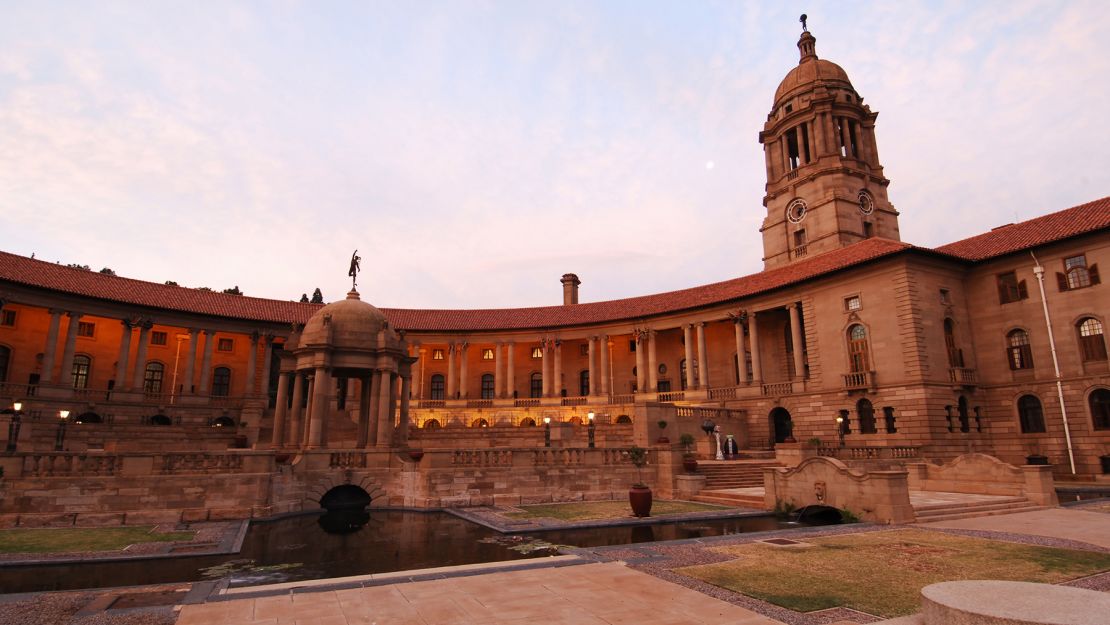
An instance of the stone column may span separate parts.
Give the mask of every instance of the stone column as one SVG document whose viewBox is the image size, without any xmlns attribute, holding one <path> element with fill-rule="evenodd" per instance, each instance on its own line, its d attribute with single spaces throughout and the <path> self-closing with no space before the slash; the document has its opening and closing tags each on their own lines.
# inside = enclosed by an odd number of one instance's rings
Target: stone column
<svg viewBox="0 0 1110 625">
<path fill-rule="evenodd" d="M 791 170 L 790 165 L 788 142 L 786 135 L 784 134 L 778 141 L 781 151 L 781 158 L 783 166 L 783 171 L 784 175 Z"/>
<path fill-rule="evenodd" d="M 59 382 L 68 386 L 72 386 L 72 380 L 71 380 L 77 333 L 80 319 L 83 315 L 79 313 L 68 312 L 69 320 L 67 327 L 67 333 L 63 353 Z"/>
<path fill-rule="evenodd" d="M 373 446 L 377 444 L 378 436 L 378 424 L 380 417 L 380 403 L 382 372 L 376 370 L 371 373 L 370 383 L 371 389 L 370 394 L 368 415 L 367 446 Z"/>
<path fill-rule="evenodd" d="M 551 387 L 553 396 L 558 397 L 562 397 L 563 383 L 562 352 L 562 341 L 556 338 L 553 343 L 554 357 L 554 368 Z"/>
<path fill-rule="evenodd" d="M 400 418 L 399 425 L 399 444 L 403 446 L 407 445 L 410 422 L 410 402 L 409 397 L 411 393 L 412 381 L 411 374 L 401 378 Z"/>
<path fill-rule="evenodd" d="M 289 417 L 290 423 L 288 441 L 289 445 L 295 447 L 299 446 L 302 440 L 302 432 L 303 428 L 302 419 L 302 405 L 304 401 L 304 376 L 298 372 L 293 372 L 293 384 L 292 404 Z"/>
<path fill-rule="evenodd" d="M 43 354 L 42 370 L 40 380 L 44 384 L 49 383 L 53 380 L 55 359 L 57 350 L 57 344 L 62 311 L 50 309 L 51 318 L 46 339 L 46 343 Z"/>
<path fill-rule="evenodd" d="M 541 340 L 541 369 L 542 391 L 542 397 L 551 397 L 551 377 L 548 365 L 549 361 L 548 354 L 551 344 L 547 339 Z"/>
<path fill-rule="evenodd" d="M 391 406 L 393 402 L 392 400 L 393 374 L 391 371 L 383 370 L 380 376 L 380 386 L 377 427 L 376 447 L 381 448 L 389 447 L 390 443 L 392 423 L 390 417 L 392 413 Z"/>
<path fill-rule="evenodd" d="M 513 398 L 516 389 L 515 376 L 515 343 L 511 341 L 506 345 L 507 356 L 506 395 L 509 398 Z"/>
<path fill-rule="evenodd" d="M 750 314 L 749 323 L 749 330 L 750 350 L 752 355 L 753 381 L 758 384 L 762 384 L 763 380 L 758 332 L 758 326 L 757 315 L 754 311 Z"/>
<path fill-rule="evenodd" d="M 792 303 L 787 306 L 789 311 L 790 327 L 792 343 L 793 360 L 795 375 L 795 379 L 804 379 L 804 371 L 803 346 L 802 339 L 799 306 L 797 303 Z"/>
<path fill-rule="evenodd" d="M 765 164 L 768 181 L 774 180 L 776 177 L 773 166 L 773 161 L 770 144 L 764 144 L 765 158 Z"/>
<path fill-rule="evenodd" d="M 657 363 L 656 336 L 655 330 L 649 330 L 647 334 L 648 354 L 648 376 L 649 392 L 654 393 L 658 391 L 658 367 Z"/>
<path fill-rule="evenodd" d="M 737 353 L 737 378 L 739 384 L 747 384 L 747 379 L 746 354 L 744 347 L 744 334 L 743 325 L 738 318 L 734 321 L 735 341 Z"/>
<path fill-rule="evenodd" d="M 195 358 L 198 346 L 199 338 L 199 330 L 193 328 L 189 328 L 190 340 L 184 368 L 180 377 L 183 385 L 183 394 L 191 394 L 194 392 L 195 366 Z"/>
<path fill-rule="evenodd" d="M 311 418 L 314 409 L 315 397 L 314 388 L 315 384 L 314 377 L 310 377 L 307 373 L 305 374 L 307 387 L 305 392 L 307 396 L 307 405 L 304 412 L 304 416 L 302 423 L 301 440 L 303 441 L 303 445 L 307 447 L 309 443 L 309 430 L 312 419 Z"/>
<path fill-rule="evenodd" d="M 201 370 L 201 377 L 198 387 L 199 394 L 207 394 L 209 389 L 211 370 L 211 363 L 216 340 L 214 330 L 204 330 L 205 338 L 205 342 Z M 326 390 L 317 390 L 312 396 L 314 402 L 319 393 L 326 394 Z M 314 414 L 316 409 L 314 408 Z"/>
<path fill-rule="evenodd" d="M 127 375 L 133 326 L 129 319 L 121 320 L 122 330 L 120 344 L 115 373 L 115 384 L 116 390 L 122 390 L 127 387 L 126 380 Z"/>
<path fill-rule="evenodd" d="M 255 394 L 256 384 L 255 375 L 257 362 L 257 352 L 259 335 L 256 331 L 249 336 L 250 346 L 248 357 L 246 376 L 246 383 L 244 387 L 244 395 L 250 396 Z"/>
<path fill-rule="evenodd" d="M 277 392 L 271 445 L 275 448 L 279 448 L 285 445 L 285 427 L 288 410 L 289 374 L 281 373 L 279 375 Z"/>
<path fill-rule="evenodd" d="M 636 370 L 637 392 L 642 393 L 647 392 L 647 382 L 645 358 L 645 333 L 639 332 L 635 335 L 636 347 Z"/>
<path fill-rule="evenodd" d="M 373 373 L 370 376 L 359 378 L 360 392 L 359 400 L 358 427 L 356 447 L 360 449 L 366 448 L 369 440 L 369 436 L 371 419 L 371 407 L 373 400 L 372 396 L 373 380 Z"/>
<path fill-rule="evenodd" d="M 413 354 L 417 359 L 414 365 L 413 375 L 418 382 L 415 395 L 416 399 L 423 399 L 423 383 L 424 361 L 424 356 L 425 350 L 419 342 L 413 344 Z"/>
<path fill-rule="evenodd" d="M 149 320 L 143 320 L 140 325 L 139 341 L 137 349 L 136 359 L 132 384 L 132 389 L 145 391 L 144 382 L 147 355 L 149 344 L 149 334 L 153 326 L 153 322 Z"/>
<path fill-rule="evenodd" d="M 393 436 L 397 427 L 397 418 L 401 387 L 401 378 L 399 373 L 394 372 L 391 376 L 389 403 L 389 410 L 387 414 L 387 419 L 389 426 L 389 438 L 387 442 L 390 447 L 393 443 Z"/>
<path fill-rule="evenodd" d="M 610 393 L 609 385 L 611 373 L 610 372 L 610 359 L 611 341 L 608 335 L 601 336 L 600 365 L 600 395 L 606 396 Z"/>
<path fill-rule="evenodd" d="M 262 376 L 258 386 L 254 386 L 254 381 L 250 382 L 255 390 L 254 392 L 262 395 L 268 398 L 270 376 L 271 372 L 273 348 L 273 335 L 266 334 L 262 337 L 264 346 L 263 353 L 263 357 Z"/>
<path fill-rule="evenodd" d="M 814 150 L 813 154 L 815 160 L 826 153 L 825 142 L 824 113 L 817 113 L 812 122 L 814 130 L 812 134 L 815 140 L 813 146 Z"/>
<path fill-rule="evenodd" d="M 696 326 L 699 368 L 698 369 L 698 376 L 699 388 L 706 389 L 710 387 L 709 364 L 705 334 L 705 322 L 699 322 Z"/>
<path fill-rule="evenodd" d="M 694 361 L 694 347 L 693 324 L 687 324 L 683 327 L 684 337 L 684 351 L 686 364 L 685 379 L 685 388 L 691 390 L 695 389 L 697 383 L 695 378 Z"/>
<path fill-rule="evenodd" d="M 799 166 L 803 165 L 808 163 L 805 152 L 805 139 L 804 124 L 800 124 L 795 127 L 795 135 L 799 153 L 798 158 Z"/>
<path fill-rule="evenodd" d="M 469 383 L 468 374 L 468 343 L 464 342 L 460 346 L 458 358 L 460 362 L 459 371 L 460 371 L 459 380 L 460 397 L 463 399 L 468 399 L 468 387 Z"/>
<path fill-rule="evenodd" d="M 456 365 L 456 343 L 450 343 L 448 347 L 448 364 L 447 387 L 447 393 L 446 397 L 450 400 L 455 399 L 457 386 Z"/>
<path fill-rule="evenodd" d="M 497 341 L 494 348 L 494 398 L 499 399 L 503 397 L 503 389 L 502 358 L 502 353 L 501 344 Z"/>
<path fill-rule="evenodd" d="M 588 339 L 588 377 L 589 395 L 594 396 L 599 395 L 599 388 L 597 385 L 597 370 L 595 366 L 596 363 L 598 336 L 590 336 Z"/>
<path fill-rule="evenodd" d="M 308 443 L 309 448 L 318 448 L 322 446 L 324 441 L 324 422 L 329 399 L 327 393 L 329 387 L 327 369 L 319 365 L 315 370 L 312 393 L 312 401 Z M 206 359 L 209 345 L 206 341 Z"/>
<path fill-rule="evenodd" d="M 844 147 L 844 155 L 847 157 L 855 157 L 855 154 L 852 152 L 851 145 L 852 147 L 849 128 L 849 122 L 848 118 L 842 117 L 840 120 L 840 128 L 841 140 Z"/>
</svg>

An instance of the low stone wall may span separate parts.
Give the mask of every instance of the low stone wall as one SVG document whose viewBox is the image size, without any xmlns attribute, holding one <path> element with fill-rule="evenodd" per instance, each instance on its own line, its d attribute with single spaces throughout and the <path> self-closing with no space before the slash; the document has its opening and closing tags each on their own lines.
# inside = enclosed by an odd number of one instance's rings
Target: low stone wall
<svg viewBox="0 0 1110 625">
<path fill-rule="evenodd" d="M 909 523 L 915 520 L 909 497 L 909 488 L 906 470 L 856 472 L 839 460 L 821 457 L 814 457 L 802 461 L 796 468 L 764 468 L 765 504 L 769 510 L 787 503 L 799 508 L 809 505 L 826 505 L 853 512 L 865 520 L 880 523 Z"/>
<path fill-rule="evenodd" d="M 972 453 L 961 455 L 945 465 L 926 463 L 907 463 L 909 486 L 915 490 L 938 491 L 1018 497 L 1025 497 L 1037 505 L 1053 506 L 1058 505 L 1052 473 L 1052 467 L 1043 465 L 1026 465 L 1018 467 L 1003 462 L 997 458 L 985 454 Z"/>
</svg>

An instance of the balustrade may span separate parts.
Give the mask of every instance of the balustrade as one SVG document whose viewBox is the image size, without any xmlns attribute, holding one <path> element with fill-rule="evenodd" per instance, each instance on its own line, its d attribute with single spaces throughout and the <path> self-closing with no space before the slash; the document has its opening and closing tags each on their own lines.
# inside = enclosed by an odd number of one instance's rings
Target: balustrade
<svg viewBox="0 0 1110 625">
<path fill-rule="evenodd" d="M 342 452 L 333 452 L 329 454 L 329 468 L 336 469 L 365 468 L 367 464 L 368 453 L 363 451 L 344 451 Z"/>
<path fill-rule="evenodd" d="M 212 453 L 188 453 L 176 454 L 168 453 L 162 455 L 159 472 L 164 475 L 197 474 L 235 473 L 243 471 L 243 458 L 242 454 Z"/>
<path fill-rule="evenodd" d="M 764 396 L 783 396 L 793 394 L 793 382 L 778 382 L 776 383 L 766 383 L 762 385 L 762 391 Z"/>
<path fill-rule="evenodd" d="M 714 388 L 709 390 L 708 397 L 711 400 L 715 400 L 736 399 L 737 395 L 737 387 L 733 386 L 732 387 Z"/>
<path fill-rule="evenodd" d="M 824 446 L 817 448 L 817 455 L 825 457 L 836 458 L 842 460 L 868 460 L 891 459 L 910 459 L 919 458 L 919 446 L 862 446 L 844 447 Z"/>
<path fill-rule="evenodd" d="M 118 474 L 120 464 L 118 455 L 89 454 L 60 452 L 58 453 L 37 453 L 29 454 L 23 457 L 22 476 L 30 477 L 114 476 Z"/>
<path fill-rule="evenodd" d="M 610 396 L 608 402 L 611 405 L 630 404 L 634 403 L 635 399 L 634 394 L 618 394 Z"/>
<path fill-rule="evenodd" d="M 676 391 L 672 392 L 658 393 L 658 401 L 663 402 L 668 402 L 683 401 L 685 398 L 685 391 Z"/>
<path fill-rule="evenodd" d="M 588 403 L 588 397 L 582 396 L 578 396 L 574 397 L 568 397 L 562 398 L 561 403 L 562 406 L 579 406 L 584 405 Z"/>
<path fill-rule="evenodd" d="M 524 399 L 514 399 L 514 407 L 535 407 L 540 405 L 540 399 L 536 398 L 528 398 Z"/>
<path fill-rule="evenodd" d="M 873 388 L 875 384 L 874 372 L 865 371 L 842 374 L 843 382 L 843 388 L 850 389 Z"/>
<path fill-rule="evenodd" d="M 974 369 L 962 367 L 953 367 L 949 369 L 951 382 L 962 385 L 975 385 L 978 383 L 976 370 Z"/>
<path fill-rule="evenodd" d="M 477 450 L 456 450 L 452 452 L 451 464 L 455 466 L 474 467 L 513 467 L 513 450 L 479 449 Z"/>
</svg>

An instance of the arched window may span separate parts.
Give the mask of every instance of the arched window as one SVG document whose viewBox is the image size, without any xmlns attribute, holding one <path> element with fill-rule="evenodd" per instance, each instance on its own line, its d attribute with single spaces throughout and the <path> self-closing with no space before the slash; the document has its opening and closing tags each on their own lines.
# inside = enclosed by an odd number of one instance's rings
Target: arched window
<svg viewBox="0 0 1110 625">
<path fill-rule="evenodd" d="M 486 373 L 481 376 L 481 399 L 494 399 L 494 375 Z"/>
<path fill-rule="evenodd" d="M 870 370 L 870 361 L 867 340 L 867 332 L 865 327 L 860 324 L 854 324 L 848 330 L 848 349 L 850 361 L 850 371 L 853 373 L 862 373 Z"/>
<path fill-rule="evenodd" d="M 590 379 L 589 370 L 582 370 L 579 375 L 580 396 L 585 397 L 590 395 Z"/>
<path fill-rule="evenodd" d="M 72 372 L 71 370 L 73 388 L 78 389 L 84 389 L 88 387 L 89 378 L 91 366 L 91 360 L 89 356 L 83 355 L 75 355 L 73 361 Z"/>
<path fill-rule="evenodd" d="M 535 372 L 531 374 L 530 381 L 530 397 L 535 398 L 540 398 L 543 394 L 543 380 L 541 372 Z"/>
<path fill-rule="evenodd" d="M 147 363 L 144 374 L 144 391 L 149 394 L 161 394 L 165 368 L 162 363 L 152 361 Z"/>
<path fill-rule="evenodd" d="M 616 422 L 618 424 L 632 424 L 632 419 L 629 415 L 623 414 L 617 417 Z"/>
<path fill-rule="evenodd" d="M 1077 326 L 1078 329 L 1082 360 L 1086 362 L 1107 360 L 1107 352 L 1104 339 L 1102 323 L 1096 319 L 1089 317 L 1081 320 Z"/>
<path fill-rule="evenodd" d="M 1015 329 L 1007 335 L 1009 365 L 1012 370 L 1031 369 L 1033 365 L 1028 333 L 1020 329 Z"/>
<path fill-rule="evenodd" d="M 948 356 L 949 366 L 955 368 L 960 368 L 964 367 L 964 362 L 962 350 L 957 347 L 954 331 L 954 323 L 951 318 L 946 318 L 943 325 L 944 329 L 945 342 Z"/>
<path fill-rule="evenodd" d="M 1021 431 L 1023 433 L 1045 433 L 1046 429 L 1041 401 L 1035 395 L 1023 395 L 1017 402 Z"/>
<path fill-rule="evenodd" d="M 1110 430 L 1110 390 L 1106 389 L 1098 389 L 1089 394 L 1089 406 L 1092 416 L 1093 428 L 1096 430 Z"/>
<path fill-rule="evenodd" d="M 216 367 L 213 372 L 211 395 L 218 397 L 227 397 L 230 393 L 230 389 L 231 369 L 227 367 Z"/>
<path fill-rule="evenodd" d="M 11 357 L 11 351 L 8 347 L 0 345 L 0 382 L 5 382 L 7 379 L 9 364 Z"/>
<path fill-rule="evenodd" d="M 530 417 L 526 417 L 520 421 L 520 427 L 536 427 L 536 420 Z"/>
<path fill-rule="evenodd" d="M 436 419 L 432 418 L 427 420 L 423 423 L 422 428 L 429 430 L 439 429 L 441 426 L 440 422 Z"/>
<path fill-rule="evenodd" d="M 871 434 L 877 432 L 875 415 L 872 403 L 868 399 L 864 398 L 857 401 L 857 410 L 859 429 L 861 434 Z"/>
<path fill-rule="evenodd" d="M 443 400 L 445 397 L 445 377 L 441 374 L 435 374 L 431 376 L 430 385 L 430 399 L 435 400 Z"/>
<path fill-rule="evenodd" d="M 489 427 L 488 421 L 484 418 L 476 418 L 471 422 L 470 427 L 477 428 L 485 428 Z"/>
</svg>

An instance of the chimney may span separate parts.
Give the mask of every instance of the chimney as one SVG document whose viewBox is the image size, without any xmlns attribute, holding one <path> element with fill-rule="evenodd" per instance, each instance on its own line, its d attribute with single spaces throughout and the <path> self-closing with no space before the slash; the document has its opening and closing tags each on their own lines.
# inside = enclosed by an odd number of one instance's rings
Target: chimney
<svg viewBox="0 0 1110 625">
<path fill-rule="evenodd" d="M 563 287 L 563 305 L 569 305 L 578 304 L 578 287 L 581 283 L 577 275 L 572 273 L 567 273 L 562 276 L 561 280 Z"/>
</svg>

